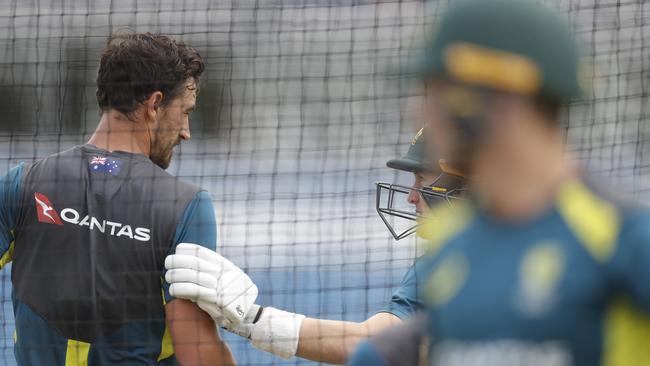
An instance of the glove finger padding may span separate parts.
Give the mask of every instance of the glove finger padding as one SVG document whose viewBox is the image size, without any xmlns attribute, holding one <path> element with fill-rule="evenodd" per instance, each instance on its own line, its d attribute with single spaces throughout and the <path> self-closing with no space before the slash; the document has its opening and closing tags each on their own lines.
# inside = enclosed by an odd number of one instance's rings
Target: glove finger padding
<svg viewBox="0 0 650 366">
<path fill-rule="evenodd" d="M 186 243 L 179 243 L 176 248 L 175 254 L 184 255 L 188 255 L 196 257 L 214 264 L 218 266 L 227 270 L 233 267 L 236 267 L 233 263 L 216 252 L 212 250 L 196 244 Z"/>
<path fill-rule="evenodd" d="M 227 267 L 222 266 L 221 263 L 215 263 L 200 258 L 193 255 L 181 254 L 174 254 L 166 257 L 165 262 L 165 267 L 167 270 L 176 269 L 189 269 L 217 276 L 219 276 L 224 272 L 233 268 L 233 266 Z"/>
<path fill-rule="evenodd" d="M 194 283 L 186 282 L 180 282 L 178 283 L 171 283 L 169 290 L 170 294 L 175 297 L 190 300 L 196 302 L 200 300 L 207 302 L 216 303 L 217 301 L 217 294 L 215 290 L 211 288 L 202 287 Z"/>
<path fill-rule="evenodd" d="M 227 307 L 234 303 L 235 311 L 239 313 L 244 312 L 243 317 L 249 308 L 255 301 L 258 294 L 258 290 L 256 286 L 248 276 L 242 271 L 237 268 L 225 272 L 219 277 L 209 274 L 189 269 L 180 268 L 168 270 L 165 276 L 166 281 L 170 283 L 170 294 L 173 296 L 195 300 L 200 298 L 208 301 L 217 303 L 224 307 Z M 240 305 L 239 309 L 235 308 Z"/>
<path fill-rule="evenodd" d="M 213 275 L 185 268 L 180 268 L 176 269 L 171 269 L 166 272 L 165 276 L 165 280 L 170 284 L 186 282 L 196 284 L 198 285 L 210 289 L 218 290 L 217 289 L 219 285 L 218 277 Z"/>
<path fill-rule="evenodd" d="M 248 298 L 252 296 L 254 297 L 251 301 L 247 301 L 252 305 L 257 297 L 258 291 L 256 286 L 246 274 L 238 268 L 235 268 L 222 274 L 222 275 L 219 279 L 218 291 L 219 301 L 223 303 L 226 307 L 234 298 L 244 297 Z M 247 308 L 244 310 L 248 310 L 248 306 Z"/>
<path fill-rule="evenodd" d="M 238 323 L 242 321 L 257 298 L 258 290 L 249 276 L 231 262 L 211 250 L 195 244 L 182 243 L 177 246 L 176 254 L 168 256 L 165 261 L 165 266 L 168 270 L 164 278 L 171 284 L 169 293 L 173 296 L 189 299 L 196 302 L 200 301 L 214 304 L 221 310 L 221 314 L 232 323 Z"/>
</svg>

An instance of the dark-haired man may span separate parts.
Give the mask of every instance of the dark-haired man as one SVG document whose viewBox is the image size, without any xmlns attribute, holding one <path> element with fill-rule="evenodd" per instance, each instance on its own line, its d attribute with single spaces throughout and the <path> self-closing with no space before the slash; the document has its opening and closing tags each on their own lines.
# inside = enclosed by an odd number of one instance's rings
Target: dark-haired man
<svg viewBox="0 0 650 366">
<path fill-rule="evenodd" d="M 214 250 L 216 245 L 215 217 L 210 197 L 204 190 L 181 181 L 165 172 L 171 161 L 174 147 L 190 137 L 189 116 L 195 105 L 199 79 L 204 69 L 202 58 L 193 48 L 165 36 L 122 32 L 109 38 L 102 51 L 97 80 L 97 100 L 102 113 L 97 129 L 88 142 L 29 164 L 19 164 L 0 179 L 0 266 L 12 261 L 13 304 L 16 323 L 15 357 L 19 365 L 39 366 L 62 365 L 217 365 L 234 363 L 229 350 L 221 341 L 210 317 L 191 302 L 171 297 L 164 279 L 164 259 L 180 242 L 190 241 Z"/>
</svg>

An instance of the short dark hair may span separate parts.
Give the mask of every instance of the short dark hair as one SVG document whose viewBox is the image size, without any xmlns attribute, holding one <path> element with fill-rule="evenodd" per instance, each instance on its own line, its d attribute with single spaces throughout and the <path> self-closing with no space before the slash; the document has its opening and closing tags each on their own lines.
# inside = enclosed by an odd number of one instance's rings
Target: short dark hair
<svg viewBox="0 0 650 366">
<path fill-rule="evenodd" d="M 102 111 L 114 109 L 127 115 L 131 115 L 141 103 L 151 96 L 152 92 L 159 91 L 163 93 L 163 99 L 160 105 L 166 105 L 181 93 L 188 78 L 193 78 L 197 84 L 204 69 L 204 63 L 198 52 L 184 43 L 163 35 L 147 33 L 137 33 L 127 30 L 122 30 L 115 33 L 108 38 L 101 54 L 101 58 L 96 81 L 97 86 L 96 95 L 97 101 Z"/>
</svg>

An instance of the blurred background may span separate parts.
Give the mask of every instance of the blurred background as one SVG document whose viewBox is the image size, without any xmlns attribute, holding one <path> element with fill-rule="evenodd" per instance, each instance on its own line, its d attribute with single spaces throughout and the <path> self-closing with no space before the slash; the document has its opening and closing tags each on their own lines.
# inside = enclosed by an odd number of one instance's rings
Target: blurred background
<svg viewBox="0 0 650 366">
<path fill-rule="evenodd" d="M 416 59 L 420 48 L 449 1 L 295 0 L 160 0 L 97 1 L 91 0 L 0 0 L 0 171 L 85 142 L 99 121 L 94 82 L 100 49 L 109 33 L 123 27 L 172 35 L 194 46 L 206 60 L 207 71 L 201 85 L 197 110 L 191 117 L 192 140 L 181 145 L 168 171 L 211 192 L 218 220 L 218 250 L 250 274 L 261 290 L 260 303 L 316 317 L 361 321 L 387 303 L 393 290 L 417 254 L 415 238 L 394 242 L 375 211 L 375 181 L 411 184 L 411 176 L 386 168 L 385 162 L 404 153 L 416 129 L 414 119 L 421 86 L 412 76 L 399 72 Z M 650 7 L 641 0 L 546 0 L 571 21 L 578 37 L 585 43 L 584 54 L 591 67 L 584 72 L 592 100 L 569 104 L 564 116 L 568 142 L 578 158 L 592 173 L 607 180 L 612 191 L 629 193 L 642 202 L 650 202 L 650 138 L 648 94 L 650 78 Z M 13 365 L 13 322 L 9 268 L 0 272 L 0 364 Z M 310 364 L 298 359 L 283 361 L 258 351 L 236 336 L 225 336 L 241 365 Z"/>
</svg>

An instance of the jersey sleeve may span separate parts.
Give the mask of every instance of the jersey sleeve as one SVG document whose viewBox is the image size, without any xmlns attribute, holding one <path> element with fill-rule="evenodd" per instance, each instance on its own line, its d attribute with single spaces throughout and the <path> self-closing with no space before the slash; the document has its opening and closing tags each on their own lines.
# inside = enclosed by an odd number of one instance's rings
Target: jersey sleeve
<svg viewBox="0 0 650 366">
<path fill-rule="evenodd" d="M 210 195 L 205 191 L 200 191 L 195 195 L 186 208 L 177 226 L 172 245 L 168 254 L 172 254 L 176 251 L 176 246 L 181 243 L 191 243 L 203 246 L 212 250 L 216 250 L 217 233 L 216 226 L 216 221 L 214 209 Z M 163 271 L 162 278 L 164 299 L 166 303 L 174 299 L 169 293 L 169 288 L 170 284 L 165 281 Z"/>
<path fill-rule="evenodd" d="M 20 186 L 23 174 L 24 164 L 21 164 L 9 170 L 4 176 L 0 177 L 0 269 L 12 260 L 14 238 L 13 233 L 17 219 L 21 202 L 20 193 Z"/>
<path fill-rule="evenodd" d="M 364 340 L 364 341 L 360 343 L 350 357 L 347 363 L 348 366 L 364 366 L 368 365 L 385 366 L 389 366 L 387 360 L 380 354 L 375 345 L 368 340 Z"/>
<path fill-rule="evenodd" d="M 647 211 L 642 214 L 638 215 L 624 223 L 621 229 L 616 250 L 609 264 L 611 270 L 614 276 L 614 291 L 620 293 L 629 297 L 633 303 L 646 311 L 650 311 L 650 260 L 650 212 Z"/>
<path fill-rule="evenodd" d="M 372 336 L 359 345 L 356 351 L 351 357 L 349 363 L 351 365 L 372 365 L 401 366 L 417 366 L 425 363 L 426 356 L 422 351 L 424 345 L 428 348 L 428 342 L 426 336 L 426 327 L 429 323 L 427 316 L 423 314 L 417 314 L 404 323 L 395 325 L 384 330 L 378 334 Z"/>
<path fill-rule="evenodd" d="M 421 259 L 418 259 L 409 269 L 403 278 L 399 286 L 392 295 L 390 303 L 379 311 L 393 314 L 403 320 L 409 317 L 418 311 L 422 309 L 423 305 L 419 300 L 417 295 L 418 291 L 418 284 L 420 279 L 418 273 L 418 269 L 421 265 Z"/>
</svg>

